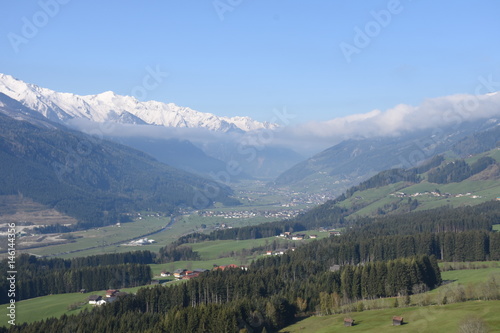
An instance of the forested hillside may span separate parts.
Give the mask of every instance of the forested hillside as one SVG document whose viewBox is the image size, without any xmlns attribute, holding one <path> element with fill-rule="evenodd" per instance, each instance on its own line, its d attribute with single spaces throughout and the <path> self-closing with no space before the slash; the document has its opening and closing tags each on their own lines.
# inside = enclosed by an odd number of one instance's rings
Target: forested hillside
<svg viewBox="0 0 500 333">
<path fill-rule="evenodd" d="M 108 254 L 77 258 L 69 260 L 55 258 L 49 259 L 42 259 L 26 254 L 22 254 L 16 258 L 16 268 L 18 275 L 16 301 L 47 295 L 77 292 L 83 289 L 89 291 L 145 285 L 151 281 L 152 275 L 149 264 L 153 263 L 155 255 L 148 251 L 138 251 L 116 254 Z M 9 282 L 4 278 L 0 283 L 0 304 L 9 302 L 8 294 Z M 0 268 L 5 271 L 9 270 L 7 260 L 3 260 L 0 264 Z"/>
<path fill-rule="evenodd" d="M 21 194 L 79 220 L 78 228 L 84 228 L 109 224 L 127 220 L 123 213 L 149 209 L 166 213 L 173 213 L 178 206 L 193 207 L 206 207 L 217 201 L 227 204 L 236 204 L 236 200 L 229 198 L 231 191 L 228 187 L 160 163 L 143 153 L 133 149 L 70 130 L 43 120 L 32 118 L 30 113 L 21 106 L 15 107 L 15 103 L 11 101 L 0 108 L 0 195 Z M 9 116 L 23 119 L 18 120 Z"/>
</svg>

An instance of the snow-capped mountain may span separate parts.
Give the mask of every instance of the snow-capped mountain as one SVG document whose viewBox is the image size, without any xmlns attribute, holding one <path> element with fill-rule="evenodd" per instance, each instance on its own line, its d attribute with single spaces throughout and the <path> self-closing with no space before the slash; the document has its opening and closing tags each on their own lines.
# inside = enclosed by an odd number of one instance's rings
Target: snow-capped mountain
<svg viewBox="0 0 500 333">
<path fill-rule="evenodd" d="M 95 95 L 80 96 L 75 94 L 58 92 L 21 81 L 9 75 L 0 73 L 0 92 L 20 102 L 24 105 L 42 114 L 50 120 L 65 122 L 74 118 L 83 118 L 97 122 L 114 122 L 130 124 L 149 124 L 170 127 L 203 128 L 215 131 L 227 132 L 233 130 L 247 131 L 277 128 L 276 124 L 256 121 L 248 117 L 220 117 L 213 114 L 200 112 L 187 107 L 179 106 L 173 103 L 164 103 L 156 101 L 150 101 L 142 102 L 133 97 L 118 95 L 111 91 Z"/>
</svg>

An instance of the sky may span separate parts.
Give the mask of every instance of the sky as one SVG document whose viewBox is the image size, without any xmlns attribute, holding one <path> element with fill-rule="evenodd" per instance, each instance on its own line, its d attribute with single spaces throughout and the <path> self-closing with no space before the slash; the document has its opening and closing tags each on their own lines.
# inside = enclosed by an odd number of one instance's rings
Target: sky
<svg viewBox="0 0 500 333">
<path fill-rule="evenodd" d="M 132 95 L 141 100 L 168 102 L 221 116 L 249 116 L 260 121 L 274 120 L 274 109 L 284 109 L 293 116 L 293 123 L 316 123 L 357 114 L 368 114 L 374 110 L 389 110 L 400 104 L 419 106 L 428 99 L 457 94 L 475 94 L 480 78 L 490 77 L 492 82 L 500 82 L 499 0 L 465 1 L 386 0 L 360 1 L 308 0 L 183 0 L 111 1 L 42 0 L 38 1 L 3 1 L 0 8 L 0 72 L 56 91 L 87 95 L 111 90 L 121 95 Z M 486 88 L 490 90 L 500 90 L 497 84 Z"/>
</svg>

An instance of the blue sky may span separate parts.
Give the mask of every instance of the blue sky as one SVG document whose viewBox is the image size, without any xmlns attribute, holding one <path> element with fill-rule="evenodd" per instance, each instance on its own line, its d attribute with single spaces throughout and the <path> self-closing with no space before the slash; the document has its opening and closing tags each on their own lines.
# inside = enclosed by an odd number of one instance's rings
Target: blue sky
<svg viewBox="0 0 500 333">
<path fill-rule="evenodd" d="M 0 14 L 0 72 L 55 90 L 83 95 L 112 90 L 119 94 L 130 95 L 139 90 L 150 70 L 169 73 L 156 81 L 147 80 L 148 88 L 140 99 L 170 102 L 223 116 L 247 115 L 262 121 L 271 120 L 273 108 L 284 108 L 296 115 L 295 122 L 320 121 L 376 109 L 385 110 L 401 103 L 419 105 L 424 99 L 458 93 L 473 93 L 478 84 L 478 77 L 491 75 L 496 82 L 500 81 L 499 1 L 490 0 L 468 1 L 437 1 L 411 0 L 392 1 L 272 0 L 110 1 L 43 0 L 39 1 L 3 1 Z M 356 52 L 345 57 L 345 45 L 356 48 Z M 360 31 L 366 35 L 363 39 L 356 34 Z M 25 27 L 30 24 L 35 26 L 35 31 Z"/>
</svg>

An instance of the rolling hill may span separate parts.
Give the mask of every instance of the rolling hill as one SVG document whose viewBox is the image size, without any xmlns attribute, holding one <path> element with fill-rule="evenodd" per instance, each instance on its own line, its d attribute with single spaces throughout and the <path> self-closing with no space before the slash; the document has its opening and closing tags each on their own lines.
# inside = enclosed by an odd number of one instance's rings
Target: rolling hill
<svg viewBox="0 0 500 333">
<path fill-rule="evenodd" d="M 327 212 L 342 211 L 344 216 L 375 216 L 431 209 L 444 206 L 451 206 L 456 207 L 468 205 L 475 205 L 496 199 L 500 194 L 500 151 L 497 147 L 480 154 L 472 155 L 465 159 L 446 157 L 454 153 L 449 151 L 442 155 L 438 155 L 418 167 L 407 169 L 392 169 L 383 171 L 351 188 L 337 198 L 315 208 L 304 215 L 301 219 L 323 219 L 328 217 Z M 453 179 L 450 175 L 455 174 L 457 178 Z M 441 175 L 448 176 L 443 178 L 438 177 Z"/>
</svg>

